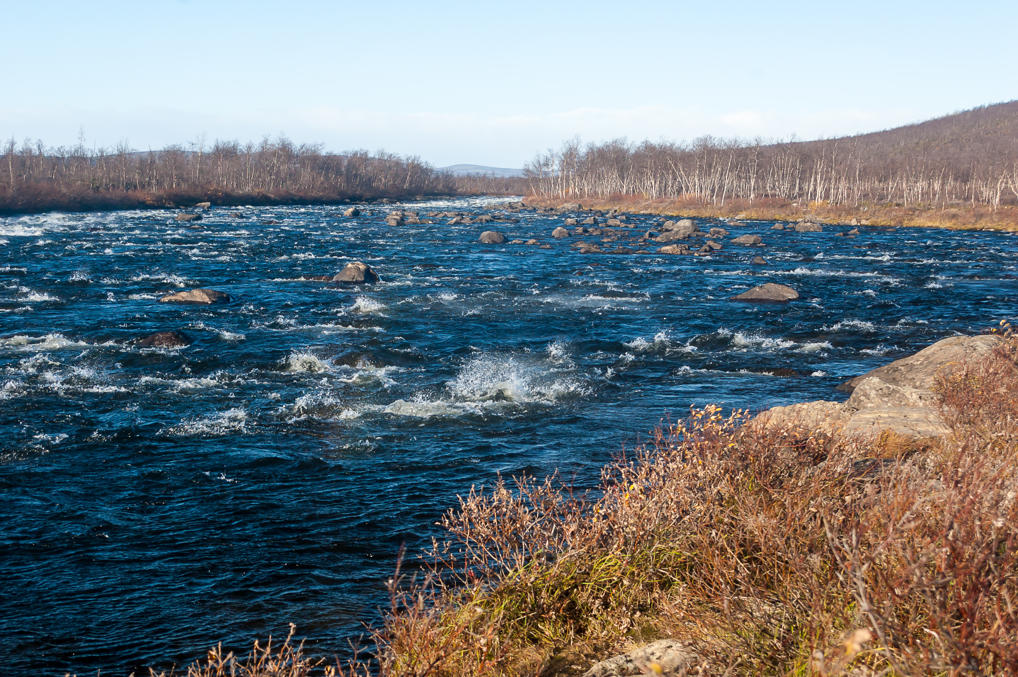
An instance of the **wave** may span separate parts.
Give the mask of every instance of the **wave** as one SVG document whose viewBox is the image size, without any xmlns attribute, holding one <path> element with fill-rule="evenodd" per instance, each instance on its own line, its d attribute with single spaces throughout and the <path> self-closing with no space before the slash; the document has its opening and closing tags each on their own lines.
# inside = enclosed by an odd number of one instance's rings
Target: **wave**
<svg viewBox="0 0 1018 677">
<path fill-rule="evenodd" d="M 783 271 L 773 270 L 770 274 L 779 275 L 786 275 L 845 278 L 859 278 L 872 279 L 889 283 L 900 283 L 901 279 L 888 275 L 870 271 L 850 271 L 833 269 L 813 268 L 800 267 L 787 271 Z"/>
<path fill-rule="evenodd" d="M 161 437 L 217 437 L 238 432 L 246 432 L 248 417 L 247 412 L 242 408 L 233 408 L 205 417 L 197 417 L 183 420 L 178 424 L 164 428 L 156 434 Z"/>
<path fill-rule="evenodd" d="M 197 283 L 179 275 L 170 273 L 144 273 L 142 274 L 137 274 L 128 279 L 132 282 L 157 282 L 174 286 L 179 288 L 196 285 Z"/>
<path fill-rule="evenodd" d="M 59 302 L 63 300 L 56 296 L 44 292 L 40 292 L 25 288 L 22 288 L 19 296 L 18 297 L 18 301 L 31 303 L 54 302 Z"/>
<path fill-rule="evenodd" d="M 876 332 L 876 327 L 872 322 L 855 319 L 848 319 L 839 321 L 832 325 L 825 325 L 822 330 L 828 332 L 838 332 L 846 330 L 857 330 L 869 333 Z"/>
<path fill-rule="evenodd" d="M 485 355 L 471 359 L 460 370 L 455 379 L 446 385 L 449 391 L 456 399 L 475 402 L 482 401 L 538 402 L 551 403 L 562 399 L 578 397 L 589 393 L 589 387 L 570 376 L 564 376 L 558 371 L 537 363 L 526 362 L 514 356 L 506 357 Z"/>
<path fill-rule="evenodd" d="M 807 341 L 801 342 L 783 337 L 769 337 L 753 332 L 735 331 L 722 327 L 708 334 L 702 334 L 690 340 L 689 345 L 701 348 L 707 348 L 720 351 L 727 350 L 742 352 L 768 352 L 772 353 L 783 352 L 814 353 L 833 349 L 833 345 L 826 341 Z"/>
<path fill-rule="evenodd" d="M 484 354 L 468 360 L 444 387 L 444 396 L 432 397 L 419 393 L 407 398 L 402 398 L 377 409 L 385 414 L 415 418 L 456 417 L 467 415 L 479 415 L 537 405 L 549 406 L 583 397 L 591 393 L 590 386 L 566 369 L 539 357 L 528 355 L 496 355 Z"/>
<path fill-rule="evenodd" d="M 363 296 L 358 296 L 350 308 L 351 311 L 366 314 L 379 314 L 386 309 L 385 305 L 371 298 Z"/>
<path fill-rule="evenodd" d="M 94 344 L 73 340 L 59 333 L 51 333 L 43 336 L 16 335 L 0 338 L 0 348 L 11 348 L 21 351 L 55 351 L 69 349 L 78 349 L 92 347 Z M 102 345 L 112 345 L 110 344 L 98 344 Z"/>
<path fill-rule="evenodd" d="M 284 407 L 281 411 L 289 424 L 305 420 L 351 420 L 359 417 L 360 413 L 353 409 L 348 407 L 339 399 L 329 394 L 321 392 L 306 393 L 299 397 L 290 405 Z"/>
</svg>

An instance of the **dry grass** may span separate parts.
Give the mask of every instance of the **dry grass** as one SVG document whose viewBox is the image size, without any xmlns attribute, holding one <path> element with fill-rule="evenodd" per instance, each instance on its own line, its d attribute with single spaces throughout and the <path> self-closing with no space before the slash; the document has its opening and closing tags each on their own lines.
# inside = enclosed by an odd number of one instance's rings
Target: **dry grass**
<svg viewBox="0 0 1018 677">
<path fill-rule="evenodd" d="M 679 217 L 702 218 L 728 218 L 785 221 L 811 220 L 824 223 L 882 226 L 934 227 L 955 230 L 979 230 L 1018 231 L 1018 206 L 1002 205 L 995 209 L 988 205 L 959 204 L 944 206 L 905 206 L 886 204 L 867 204 L 858 207 L 823 203 L 797 203 L 771 198 L 758 199 L 752 202 L 745 200 L 730 200 L 724 205 L 703 204 L 700 200 L 677 198 L 651 200 L 636 196 L 619 196 L 604 198 L 575 198 L 562 199 L 531 196 L 525 200 L 529 206 L 554 207 L 579 201 L 585 208 L 597 210 L 611 210 Z"/>
<path fill-rule="evenodd" d="M 393 608 L 377 634 L 374 662 L 347 665 L 346 674 L 418 675 L 575 674 L 629 642 L 668 637 L 685 641 L 702 657 L 701 668 L 706 674 L 1016 674 L 1018 667 L 1018 341 L 1007 326 L 1003 346 L 989 359 L 938 384 L 951 434 L 940 440 L 913 440 L 889 434 L 869 442 L 747 426 L 744 411 L 725 415 L 714 407 L 694 411 L 687 421 L 660 431 L 653 442 L 604 469 L 600 490 L 580 497 L 556 480 L 517 479 L 472 492 L 442 519 L 449 538 L 434 543 L 417 576 L 396 575 L 390 585 Z M 215 652 L 188 675 L 305 675 L 315 667 L 287 645 L 271 662 L 268 647 L 241 663 Z"/>
</svg>

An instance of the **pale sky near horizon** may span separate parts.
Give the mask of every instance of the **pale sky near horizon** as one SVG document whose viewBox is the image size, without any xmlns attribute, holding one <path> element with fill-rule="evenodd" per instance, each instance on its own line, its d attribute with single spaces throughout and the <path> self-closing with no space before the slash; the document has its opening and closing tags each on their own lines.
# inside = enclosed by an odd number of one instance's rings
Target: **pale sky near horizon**
<svg viewBox="0 0 1018 677">
<path fill-rule="evenodd" d="M 589 143 L 615 138 L 687 141 L 706 134 L 722 137 L 815 138 L 878 130 L 1018 97 L 1018 2 L 871 1 L 837 2 L 522 1 L 513 3 L 380 0 L 368 2 L 197 0 L 94 1 L 2 0 L 0 139 L 40 139 L 48 146 L 75 145 L 82 134 L 88 146 L 113 147 L 122 142 L 139 151 L 220 139 L 254 141 L 284 134 L 296 143 L 320 143 L 330 152 L 364 148 L 418 156 L 438 167 L 459 162 L 516 168 L 572 136 Z"/>
</svg>

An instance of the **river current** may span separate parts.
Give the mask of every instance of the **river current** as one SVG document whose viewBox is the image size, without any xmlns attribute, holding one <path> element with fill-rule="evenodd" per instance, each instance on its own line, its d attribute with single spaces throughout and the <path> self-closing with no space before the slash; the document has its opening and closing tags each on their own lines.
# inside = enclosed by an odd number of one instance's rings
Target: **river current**
<svg viewBox="0 0 1018 677">
<path fill-rule="evenodd" d="M 581 253 L 571 244 L 597 236 L 550 237 L 565 216 L 522 210 L 494 223 L 386 225 L 385 214 L 396 209 L 501 214 L 499 198 L 363 206 L 361 216 L 345 219 L 342 207 L 214 208 L 199 222 L 180 223 L 172 210 L 42 215 L 0 219 L 0 641 L 0 663 L 8 674 L 126 674 L 147 664 L 165 668 L 195 659 L 217 642 L 244 653 L 254 638 L 285 635 L 291 621 L 316 654 L 341 656 L 386 603 L 385 587 L 401 545 L 417 553 L 436 532 L 435 522 L 461 493 L 501 475 L 558 473 L 588 487 L 613 455 L 645 438 L 657 424 L 709 403 L 754 410 L 811 399 L 841 399 L 836 384 L 951 334 L 978 332 L 1013 314 L 1018 284 L 1018 240 L 1010 234 L 863 227 L 858 237 L 840 237 L 849 227 L 826 226 L 821 234 L 771 230 L 772 222 L 698 223 L 729 228 L 723 249 L 707 257 Z M 735 294 L 768 280 L 793 286 L 803 298 L 786 306 L 757 306 L 728 300 Z M 366 261 L 382 278 L 378 284 L 348 288 L 306 278 L 337 273 L 350 260 Z M 165 293 L 204 286 L 230 293 L 230 304 L 206 306 L 158 303 Z M 183 331 L 194 343 L 175 349 L 138 347 L 135 339 L 164 329 Z M 652 229 L 657 217 L 629 216 L 627 238 Z M 726 240 L 747 232 L 761 235 L 764 248 L 737 246 Z M 481 245 L 477 236 L 489 228 L 506 233 L 505 245 Z M 509 244 L 514 238 L 550 245 Z"/>
</svg>

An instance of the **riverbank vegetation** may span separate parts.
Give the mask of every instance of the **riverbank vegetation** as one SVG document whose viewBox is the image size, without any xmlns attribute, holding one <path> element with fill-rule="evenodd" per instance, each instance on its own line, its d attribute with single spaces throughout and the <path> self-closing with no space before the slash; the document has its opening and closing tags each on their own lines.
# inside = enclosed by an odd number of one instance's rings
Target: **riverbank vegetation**
<svg viewBox="0 0 1018 677">
<path fill-rule="evenodd" d="M 58 210 L 88 211 L 110 209 L 185 206 L 208 200 L 216 204 L 292 204 L 456 194 L 458 188 L 452 176 L 438 171 L 418 159 L 380 153 L 355 152 L 335 155 L 323 152 L 319 146 L 296 145 L 284 138 L 243 145 L 236 142 L 217 142 L 207 148 L 199 142 L 188 149 L 174 146 L 158 151 L 136 152 L 123 145 L 115 150 L 89 149 L 82 144 L 72 148 L 47 148 L 41 142 L 18 145 L 12 139 L 3 146 L 0 156 L 0 215 Z"/>
<path fill-rule="evenodd" d="M 914 225 L 1018 229 L 1018 101 L 1011 101 L 886 131 L 836 139 L 772 143 L 702 138 L 687 144 L 648 141 L 634 145 L 621 140 L 583 146 L 578 140 L 568 142 L 559 150 L 540 155 L 526 168 L 529 191 L 535 202 L 576 201 L 605 208 L 635 209 L 686 216 L 732 217 L 793 220 L 803 218 L 878 225 Z"/>
<path fill-rule="evenodd" d="M 196 676 L 325 674 L 436 675 L 579 675 L 598 659 L 657 638 L 672 638 L 689 650 L 683 674 L 1011 674 L 1018 670 L 1018 337 L 1006 328 L 1000 346 L 987 358 L 938 379 L 937 390 L 948 435 L 919 441 L 889 433 L 867 440 L 843 438 L 788 424 L 778 428 L 753 425 L 744 411 L 724 415 L 716 406 L 694 411 L 687 420 L 660 430 L 652 441 L 604 469 L 599 490 L 581 495 L 555 479 L 520 478 L 471 492 L 441 520 L 448 535 L 419 560 L 410 558 L 389 584 L 393 606 L 375 635 L 376 653 L 370 662 L 318 668 L 288 642 L 277 654 L 262 646 L 244 662 L 216 650 L 188 673 Z"/>
</svg>

